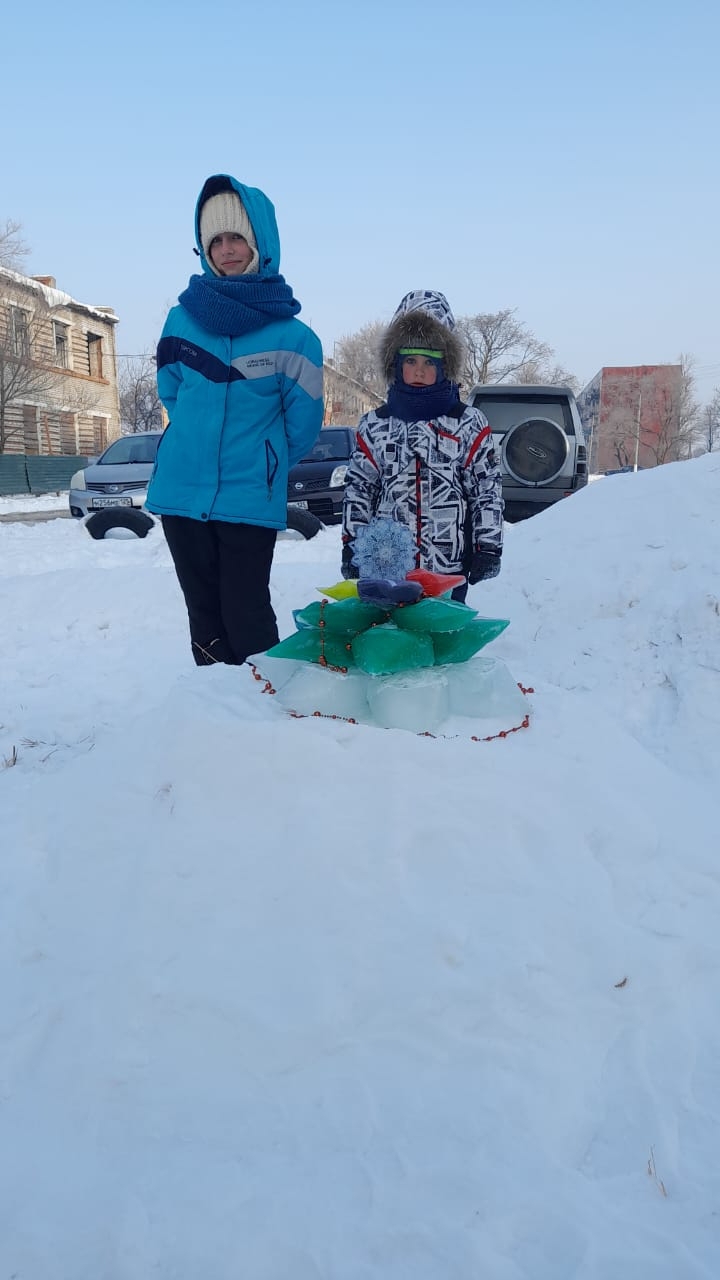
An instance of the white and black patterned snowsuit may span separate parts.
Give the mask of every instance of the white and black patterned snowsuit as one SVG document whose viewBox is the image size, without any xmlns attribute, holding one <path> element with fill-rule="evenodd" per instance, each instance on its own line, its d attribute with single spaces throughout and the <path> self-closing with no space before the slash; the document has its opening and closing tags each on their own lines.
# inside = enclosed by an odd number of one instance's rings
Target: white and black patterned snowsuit
<svg viewBox="0 0 720 1280">
<path fill-rule="evenodd" d="M 416 567 L 440 573 L 465 572 L 474 550 L 502 551 L 503 523 L 502 483 L 490 429 L 481 411 L 459 403 L 434 421 L 405 422 L 391 415 L 386 405 L 364 415 L 357 429 L 357 448 L 349 465 L 343 515 L 343 543 L 353 542 L 358 527 L 376 517 L 394 519 L 410 529 L 416 544 Z"/>
</svg>

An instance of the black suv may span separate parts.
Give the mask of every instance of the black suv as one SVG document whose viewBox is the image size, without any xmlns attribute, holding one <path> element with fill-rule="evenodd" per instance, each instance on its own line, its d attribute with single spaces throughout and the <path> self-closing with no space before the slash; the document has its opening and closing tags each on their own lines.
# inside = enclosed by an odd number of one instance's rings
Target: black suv
<svg viewBox="0 0 720 1280">
<path fill-rule="evenodd" d="M 339 523 L 342 518 L 343 499 L 348 464 L 354 450 L 356 441 L 355 428 L 348 426 L 328 426 L 323 427 L 310 453 L 290 469 L 288 480 L 288 505 L 308 510 L 326 524 Z"/>
<path fill-rule="evenodd" d="M 553 385 L 485 384 L 474 387 L 469 397 L 469 404 L 482 410 L 488 420 L 498 452 L 502 473 L 506 520 L 514 522 L 538 513 L 587 484 L 588 476 L 587 451 L 581 422 L 574 394 L 569 387 Z"/>
</svg>

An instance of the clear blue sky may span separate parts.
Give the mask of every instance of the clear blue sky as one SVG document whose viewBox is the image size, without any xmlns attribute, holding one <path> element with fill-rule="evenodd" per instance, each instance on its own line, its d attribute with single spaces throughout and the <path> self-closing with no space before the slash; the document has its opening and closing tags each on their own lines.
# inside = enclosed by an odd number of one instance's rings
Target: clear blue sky
<svg viewBox="0 0 720 1280">
<path fill-rule="evenodd" d="M 573 0 L 499 0 L 493 7 L 476 0 L 367 0 L 365 4 L 265 0 L 255 5 L 130 0 L 114 5 L 19 3 L 2 19 L 4 124 L 0 186 L 0 219 L 20 220 L 33 251 L 25 270 L 56 275 L 59 286 L 85 302 L 114 306 L 120 317 L 119 350 L 131 353 L 154 347 L 166 311 L 195 269 L 192 218 L 196 194 L 208 173 L 225 170 L 266 191 L 276 205 L 282 245 L 282 269 L 331 356 L 334 341 L 371 320 L 389 317 L 403 292 L 424 286 L 444 290 L 458 315 L 511 307 L 584 383 L 603 365 L 671 361 L 682 351 L 695 355 L 703 400 L 720 384 L 720 101 L 718 0 Z"/>
</svg>

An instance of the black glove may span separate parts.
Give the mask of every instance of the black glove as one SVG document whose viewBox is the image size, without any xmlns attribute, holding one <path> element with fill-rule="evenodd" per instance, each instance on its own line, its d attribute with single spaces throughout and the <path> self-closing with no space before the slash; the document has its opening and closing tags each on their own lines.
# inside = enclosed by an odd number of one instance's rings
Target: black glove
<svg viewBox="0 0 720 1280">
<path fill-rule="evenodd" d="M 472 585 L 480 581 L 492 578 L 499 574 L 501 563 L 501 553 L 497 551 L 483 550 L 476 550 L 473 555 L 468 574 L 468 582 Z"/>
<path fill-rule="evenodd" d="M 346 543 L 342 549 L 341 570 L 343 578 L 348 579 L 355 579 L 359 578 L 359 568 L 351 562 L 354 552 L 354 545 L 351 543 Z"/>
</svg>

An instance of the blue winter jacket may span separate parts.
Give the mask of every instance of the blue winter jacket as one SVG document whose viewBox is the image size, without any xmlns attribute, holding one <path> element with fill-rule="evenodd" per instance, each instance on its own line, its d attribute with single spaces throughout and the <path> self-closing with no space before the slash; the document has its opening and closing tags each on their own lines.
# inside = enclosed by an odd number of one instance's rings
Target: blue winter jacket
<svg viewBox="0 0 720 1280">
<path fill-rule="evenodd" d="M 171 422 L 161 440 L 146 504 L 153 513 L 184 516 L 203 521 L 213 519 L 282 529 L 286 527 L 288 469 L 310 450 L 322 425 L 322 348 L 315 333 L 296 318 L 279 320 L 239 337 L 219 336 L 203 328 L 180 304 L 170 310 L 158 347 L 158 390 Z M 262 192 L 229 179 L 247 211 L 257 241 L 261 275 L 276 275 L 279 269 L 280 247 L 273 206 Z M 196 240 L 204 273 L 212 274 L 203 254 L 199 233 L 199 209 L 195 211 Z"/>
</svg>

